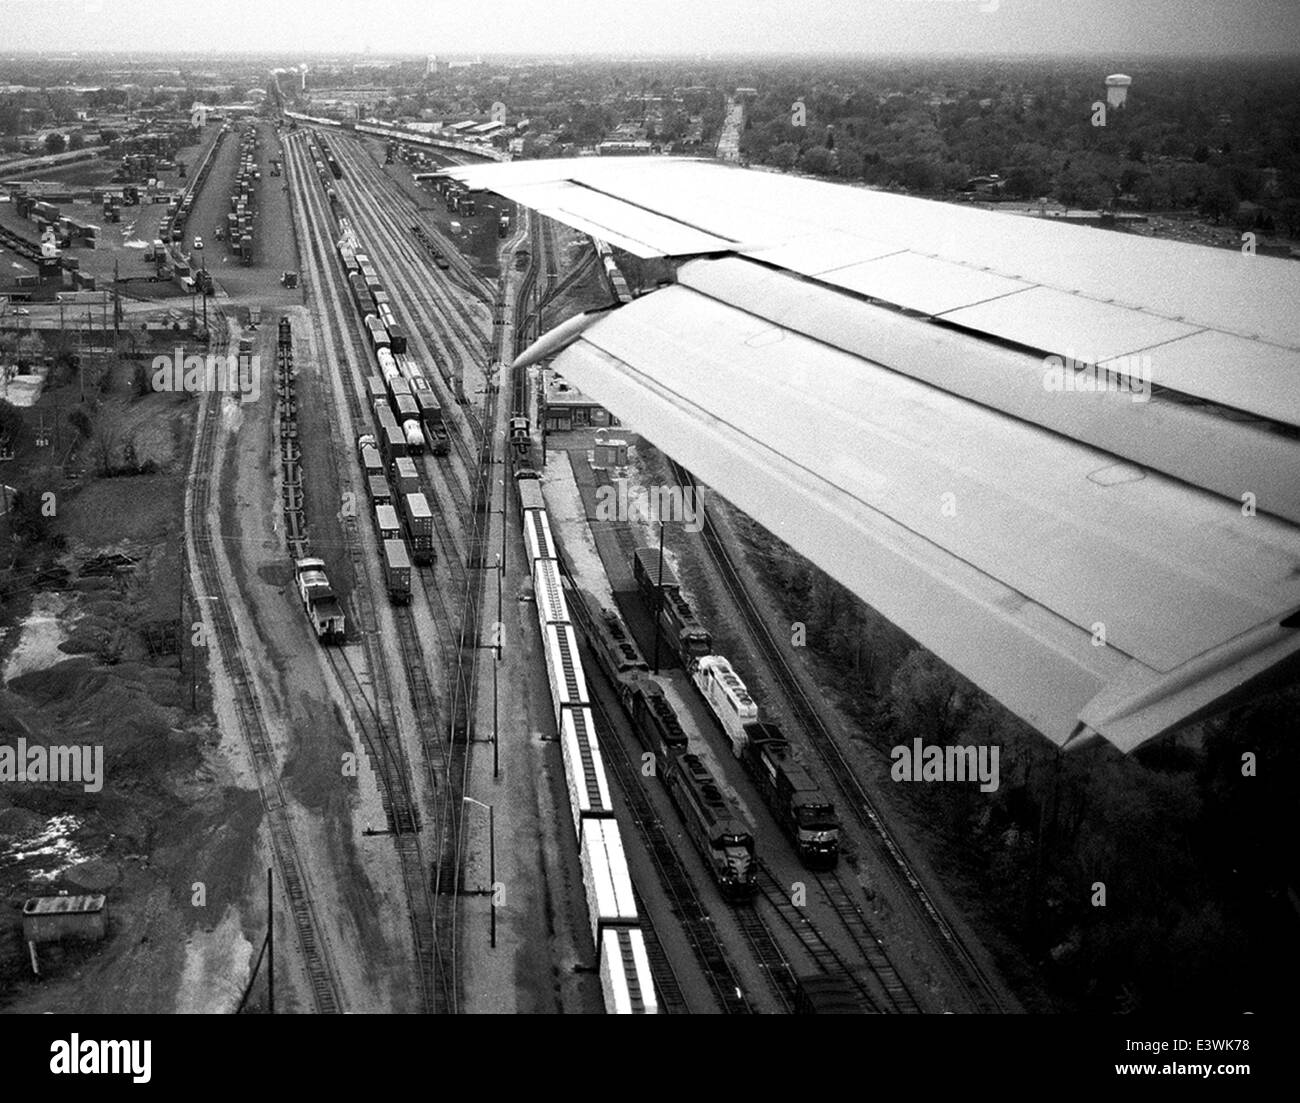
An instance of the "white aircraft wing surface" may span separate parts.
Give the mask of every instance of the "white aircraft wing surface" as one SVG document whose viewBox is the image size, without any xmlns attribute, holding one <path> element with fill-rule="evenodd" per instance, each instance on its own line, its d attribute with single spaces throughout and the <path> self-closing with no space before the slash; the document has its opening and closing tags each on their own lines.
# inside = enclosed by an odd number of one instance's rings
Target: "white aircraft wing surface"
<svg viewBox="0 0 1300 1103">
<path fill-rule="evenodd" d="M 676 284 L 563 328 L 537 345 L 559 372 L 1059 745 L 1097 732 L 1125 751 L 1300 670 L 1300 265 L 701 162 L 636 158 L 583 158 L 452 170 L 462 181 L 521 201 L 639 255 L 681 257 Z"/>
</svg>

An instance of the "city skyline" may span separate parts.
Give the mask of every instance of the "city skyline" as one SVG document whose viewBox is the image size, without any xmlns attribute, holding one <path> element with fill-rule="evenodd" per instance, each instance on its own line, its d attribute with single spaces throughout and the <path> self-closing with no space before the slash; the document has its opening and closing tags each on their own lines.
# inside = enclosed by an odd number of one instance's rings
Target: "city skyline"
<svg viewBox="0 0 1300 1103">
<path fill-rule="evenodd" d="M 648 0 L 631 10 L 595 0 L 495 0 L 469 10 L 408 0 L 378 0 L 365 4 L 335 0 L 285 0 L 271 8 L 250 0 L 234 0 L 185 11 L 181 20 L 151 0 L 76 0 L 60 8 L 56 38 L 49 23 L 50 5 L 32 0 L 12 0 L 6 10 L 6 56 L 31 51 L 50 53 L 169 52 L 445 54 L 675 56 L 772 54 L 1050 56 L 1276 56 L 1300 53 L 1300 6 L 1288 0 L 1259 0 L 1219 6 L 1199 0 L 1092 0 L 1084 5 L 1055 0 L 810 0 L 795 6 L 775 0 L 720 0 L 701 7 L 684 0 Z M 257 42 L 249 43 L 246 28 L 257 24 Z"/>
</svg>

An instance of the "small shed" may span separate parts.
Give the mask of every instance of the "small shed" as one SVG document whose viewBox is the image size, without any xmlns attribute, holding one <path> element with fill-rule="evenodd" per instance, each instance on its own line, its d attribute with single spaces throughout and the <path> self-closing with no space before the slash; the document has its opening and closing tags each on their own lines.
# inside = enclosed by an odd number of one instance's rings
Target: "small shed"
<svg viewBox="0 0 1300 1103">
<path fill-rule="evenodd" d="M 607 431 L 603 428 L 598 430 L 594 444 L 592 466 L 593 470 L 606 470 L 610 468 L 625 467 L 628 463 L 628 446 L 626 440 L 605 437 Z"/>
<path fill-rule="evenodd" d="M 101 894 L 72 896 L 34 897 L 26 900 L 23 907 L 23 938 L 30 943 L 61 941 L 68 938 L 98 940 L 103 939 L 107 933 L 108 915 L 105 896 Z"/>
</svg>

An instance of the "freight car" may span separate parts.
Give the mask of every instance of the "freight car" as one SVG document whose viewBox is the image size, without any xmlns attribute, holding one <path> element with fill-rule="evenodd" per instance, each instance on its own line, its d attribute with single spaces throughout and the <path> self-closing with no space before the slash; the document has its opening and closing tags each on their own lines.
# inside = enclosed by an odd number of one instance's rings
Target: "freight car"
<svg viewBox="0 0 1300 1103">
<path fill-rule="evenodd" d="M 367 330 L 373 350 L 390 349 L 390 343 L 388 334 L 381 321 L 374 314 L 367 314 L 363 320 Z"/>
<path fill-rule="evenodd" d="M 412 393 L 416 403 L 422 425 L 432 453 L 439 456 L 449 454 L 449 437 L 443 421 L 441 406 L 426 380 L 420 379 L 412 382 Z"/>
<path fill-rule="evenodd" d="M 383 424 L 380 433 L 380 439 L 381 453 L 386 464 L 389 468 L 393 467 L 398 459 L 408 455 L 406 436 L 396 424 Z"/>
<path fill-rule="evenodd" d="M 415 461 L 408 457 L 398 458 L 395 464 L 393 473 L 396 492 L 400 495 L 419 492 L 421 487 Z"/>
<path fill-rule="evenodd" d="M 403 522 L 413 561 L 418 565 L 432 564 L 436 558 L 433 546 L 433 529 L 432 514 L 424 493 L 419 492 L 402 495 L 397 499 L 401 505 Z"/>
<path fill-rule="evenodd" d="M 406 440 L 408 453 L 414 455 L 421 454 L 425 451 L 426 441 L 417 419 L 411 419 L 402 422 L 402 430 Z"/>
<path fill-rule="evenodd" d="M 591 709 L 564 709 L 559 734 L 576 840 L 581 840 L 583 818 L 591 816 L 608 818 L 614 816 L 602 757 L 598 744 L 595 725 Z"/>
<path fill-rule="evenodd" d="M 393 500 L 387 478 L 381 473 L 367 475 L 367 484 L 370 501 L 372 507 L 380 505 L 391 505 Z M 374 455 L 378 457 L 377 450 Z M 380 467 L 382 472 L 382 461 Z"/>
<path fill-rule="evenodd" d="M 797 978 L 794 1014 L 865 1014 L 866 1010 L 856 989 L 848 977 L 841 975 L 816 974 Z"/>
<path fill-rule="evenodd" d="M 609 789 L 600 752 L 583 669 L 569 615 L 539 483 L 534 479 L 526 493 L 521 484 L 521 498 L 532 505 L 523 511 L 523 523 L 538 602 L 538 614 L 557 729 L 565 763 L 566 780 L 582 866 L 587 906 L 606 1009 L 613 1014 L 654 1014 L 658 1009 L 652 975 L 618 825 L 612 816 Z"/>
<path fill-rule="evenodd" d="M 635 581 L 652 617 L 658 612 L 660 636 L 677 656 L 683 667 L 689 672 L 697 660 L 712 652 L 712 638 L 695 615 L 688 600 L 681 594 L 678 581 L 666 562 L 661 564 L 658 549 L 643 547 L 635 549 L 633 563 Z"/>
<path fill-rule="evenodd" d="M 401 526 L 396 509 L 391 505 L 380 505 L 375 507 L 374 514 L 376 526 L 381 541 L 397 540 L 401 538 Z"/>
<path fill-rule="evenodd" d="M 405 544 L 399 538 L 386 540 L 383 544 L 385 579 L 390 600 L 395 604 L 408 604 L 411 599 L 411 563 Z"/>
<path fill-rule="evenodd" d="M 394 412 L 400 424 L 411 422 L 418 425 L 421 420 L 418 406 L 414 397 L 408 393 L 403 394 L 394 390 L 393 396 L 393 404 Z"/>
</svg>

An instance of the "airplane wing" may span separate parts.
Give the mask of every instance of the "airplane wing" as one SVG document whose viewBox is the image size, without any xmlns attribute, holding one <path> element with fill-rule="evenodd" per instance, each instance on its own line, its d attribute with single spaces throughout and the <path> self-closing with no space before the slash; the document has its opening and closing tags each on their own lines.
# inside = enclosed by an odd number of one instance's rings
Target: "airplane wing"
<svg viewBox="0 0 1300 1103">
<path fill-rule="evenodd" d="M 1066 225 L 711 163 L 669 158 L 584 158 L 452 169 L 469 187 L 490 189 L 638 255 L 678 257 L 677 283 L 543 336 L 532 356 L 557 354 L 555 369 L 1057 744 L 1099 734 L 1126 751 L 1300 670 L 1300 291 L 1300 265 L 1287 261 Z"/>
</svg>

